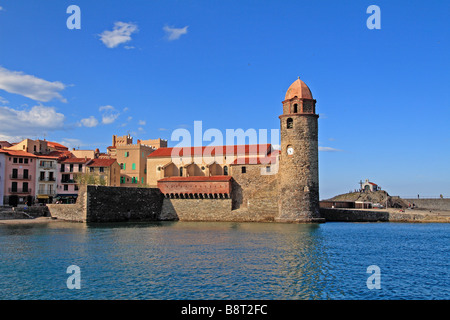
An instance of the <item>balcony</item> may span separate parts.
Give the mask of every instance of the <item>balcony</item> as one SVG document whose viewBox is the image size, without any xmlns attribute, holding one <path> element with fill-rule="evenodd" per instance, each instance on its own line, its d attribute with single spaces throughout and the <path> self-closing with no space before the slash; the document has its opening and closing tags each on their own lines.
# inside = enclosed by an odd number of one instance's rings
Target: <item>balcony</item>
<svg viewBox="0 0 450 320">
<path fill-rule="evenodd" d="M 39 168 L 42 169 L 56 169 L 56 166 L 50 163 L 51 164 L 46 163 L 44 164 L 39 164 Z"/>
<path fill-rule="evenodd" d="M 16 175 L 10 174 L 9 177 L 11 180 L 31 180 L 32 176 L 30 175 L 18 175 L 18 174 Z"/>
<path fill-rule="evenodd" d="M 56 191 L 52 190 L 43 190 L 39 189 L 37 195 L 43 195 L 54 196 L 56 195 Z"/>
<path fill-rule="evenodd" d="M 32 189 L 31 188 L 23 189 L 25 188 L 19 189 L 10 188 L 8 189 L 9 193 L 14 194 L 27 194 L 32 193 Z"/>
<path fill-rule="evenodd" d="M 39 180 L 41 182 L 55 182 L 56 180 L 56 178 L 52 177 L 48 177 L 44 178 L 40 177 Z"/>
<path fill-rule="evenodd" d="M 64 179 L 66 180 L 61 180 L 61 183 L 64 184 L 75 184 L 76 182 L 75 180 L 71 179 Z"/>
</svg>

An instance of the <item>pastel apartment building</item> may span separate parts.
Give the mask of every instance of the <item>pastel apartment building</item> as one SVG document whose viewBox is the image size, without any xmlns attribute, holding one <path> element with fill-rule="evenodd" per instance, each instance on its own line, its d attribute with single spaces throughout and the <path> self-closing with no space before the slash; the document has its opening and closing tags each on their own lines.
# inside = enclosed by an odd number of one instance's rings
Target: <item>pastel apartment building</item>
<svg viewBox="0 0 450 320">
<path fill-rule="evenodd" d="M 5 153 L 0 152 L 0 206 L 2 206 L 4 201 L 4 197 L 5 173 Z"/>
<path fill-rule="evenodd" d="M 77 174 L 82 174 L 86 172 L 86 165 L 92 160 L 88 158 L 72 158 L 66 158 L 59 161 L 59 165 L 57 185 L 57 200 L 58 200 L 64 203 L 75 203 L 78 196 L 78 190 L 79 188 L 76 179 Z"/>
<path fill-rule="evenodd" d="M 42 203 L 52 203 L 54 198 L 57 194 L 58 161 L 57 163 L 58 157 L 56 156 L 52 156 L 37 156 L 36 163 L 36 178 L 35 193 L 37 202 Z"/>
<path fill-rule="evenodd" d="M 34 203 L 36 179 L 36 164 L 37 158 L 34 154 L 20 150 L 11 150 L 1 149 L 0 152 L 5 155 L 4 164 L 4 188 L 3 203 L 8 205 L 15 206 L 26 203 L 30 204 Z"/>
<path fill-rule="evenodd" d="M 96 158 L 98 159 L 93 159 L 87 163 L 86 173 L 87 173 L 95 177 L 98 182 L 103 185 L 108 186 L 120 186 L 120 178 L 121 174 L 120 171 L 120 167 L 118 163 L 115 159 L 100 159 Z"/>
<path fill-rule="evenodd" d="M 130 135 L 119 137 L 113 134 L 112 143 L 113 145 L 107 148 L 108 154 L 111 158 L 116 159 L 120 166 L 120 185 L 126 187 L 137 187 L 141 185 L 147 185 L 147 157 L 155 150 L 163 147 L 167 147 L 167 140 L 160 139 L 148 140 L 137 140 L 137 144 L 133 144 L 133 139 Z"/>
</svg>

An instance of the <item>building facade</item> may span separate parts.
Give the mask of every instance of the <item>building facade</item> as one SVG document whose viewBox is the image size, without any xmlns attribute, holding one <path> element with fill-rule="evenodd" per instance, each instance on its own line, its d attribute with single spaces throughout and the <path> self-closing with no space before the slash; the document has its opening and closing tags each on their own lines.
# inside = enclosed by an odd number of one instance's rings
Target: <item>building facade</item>
<svg viewBox="0 0 450 320">
<path fill-rule="evenodd" d="M 1 152 L 1 149 L 0 152 L 0 206 L 2 206 L 4 202 L 4 196 L 5 178 L 5 153 Z"/>
<path fill-rule="evenodd" d="M 243 209 L 257 213 L 263 212 L 276 221 L 283 222 L 323 222 L 319 210 L 318 147 L 318 116 L 316 112 L 316 102 L 313 98 L 310 90 L 302 80 L 298 79 L 289 88 L 282 103 L 282 113 L 279 117 L 280 121 L 280 135 L 281 139 L 280 150 L 273 150 L 271 145 L 255 145 L 181 148 L 160 148 L 149 155 L 147 162 L 147 177 L 148 185 L 157 186 L 164 191 L 166 198 L 221 198 L 230 196 L 232 200 L 232 210 Z M 230 190 L 226 191 L 224 182 L 229 175 L 233 179 L 229 180 Z"/>
<path fill-rule="evenodd" d="M 86 172 L 86 165 L 92 159 L 86 158 L 77 158 L 73 157 L 71 158 L 66 158 L 59 161 L 59 166 L 57 182 L 58 186 L 56 199 L 63 203 L 75 203 L 78 196 L 78 192 L 79 188 L 77 181 L 77 176 Z"/>
<path fill-rule="evenodd" d="M 45 156 L 37 156 L 36 163 L 36 181 L 35 190 L 36 198 L 37 202 L 42 203 L 52 203 L 54 198 L 57 194 L 57 188 L 58 166 L 57 157 Z"/>
<path fill-rule="evenodd" d="M 2 153 L 5 155 L 4 188 L 4 204 L 12 206 L 22 205 L 26 204 L 31 205 L 34 203 L 35 196 L 36 174 L 36 161 L 37 157 L 35 155 L 25 151 L 9 150 L 3 149 Z"/>
<path fill-rule="evenodd" d="M 120 186 L 120 179 L 121 175 L 119 163 L 114 159 L 93 159 L 87 163 L 86 168 L 86 173 L 93 176 L 96 181 L 101 185 L 110 186 Z"/>
</svg>

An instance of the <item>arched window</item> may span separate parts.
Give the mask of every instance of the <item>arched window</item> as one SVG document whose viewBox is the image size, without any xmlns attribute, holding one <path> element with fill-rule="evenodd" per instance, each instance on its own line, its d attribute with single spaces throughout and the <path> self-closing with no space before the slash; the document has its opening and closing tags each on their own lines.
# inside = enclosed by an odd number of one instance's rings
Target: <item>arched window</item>
<svg viewBox="0 0 450 320">
<path fill-rule="evenodd" d="M 293 120 L 292 118 L 288 118 L 287 121 L 287 129 L 289 129 L 293 128 Z"/>
<path fill-rule="evenodd" d="M 183 175 L 183 167 L 180 167 L 180 177 L 184 176 Z"/>
<path fill-rule="evenodd" d="M 226 166 L 224 166 L 224 175 L 227 176 L 228 174 L 228 167 Z"/>
<path fill-rule="evenodd" d="M 298 104 L 294 104 L 293 109 L 293 113 L 297 113 L 298 111 Z"/>
</svg>

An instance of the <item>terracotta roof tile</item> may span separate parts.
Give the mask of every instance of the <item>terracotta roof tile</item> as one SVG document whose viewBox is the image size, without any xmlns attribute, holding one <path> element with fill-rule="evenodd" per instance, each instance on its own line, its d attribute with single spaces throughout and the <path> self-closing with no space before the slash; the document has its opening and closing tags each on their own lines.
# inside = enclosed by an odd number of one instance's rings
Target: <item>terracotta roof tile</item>
<svg viewBox="0 0 450 320">
<path fill-rule="evenodd" d="M 202 156 L 227 155 L 232 156 L 236 155 L 263 154 L 269 154 L 271 151 L 271 144 L 262 144 L 258 145 L 241 145 L 219 146 L 211 146 L 189 147 L 164 148 L 160 148 L 152 152 L 147 158 L 164 157 L 171 157 L 172 155 L 181 157 L 190 153 L 190 155 Z"/>
</svg>

